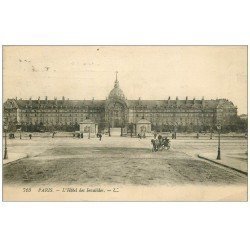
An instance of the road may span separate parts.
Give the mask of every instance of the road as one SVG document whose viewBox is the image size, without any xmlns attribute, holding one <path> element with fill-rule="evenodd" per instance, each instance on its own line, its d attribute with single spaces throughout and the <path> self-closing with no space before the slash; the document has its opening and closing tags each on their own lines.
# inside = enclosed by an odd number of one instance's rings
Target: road
<svg viewBox="0 0 250 250">
<path fill-rule="evenodd" d="M 216 151 L 217 145 L 217 140 L 181 139 L 171 141 L 171 149 L 168 151 L 157 152 L 153 153 L 151 150 L 150 138 L 140 140 L 135 138 L 105 137 L 100 142 L 97 138 L 87 139 L 59 138 L 42 138 L 36 137 L 31 140 L 25 139 L 21 140 L 17 139 L 8 141 L 9 145 L 9 152 L 17 152 L 21 153 L 25 152 L 29 157 L 10 164 L 3 169 L 3 174 L 4 184 L 15 184 L 28 183 L 31 185 L 50 184 L 106 184 L 153 185 L 164 185 L 168 186 L 189 184 L 210 185 L 247 184 L 247 177 L 235 172 L 226 169 L 200 159 L 196 157 L 197 153 Z M 247 149 L 247 141 L 243 139 L 222 140 L 222 150 L 229 152 L 245 152 Z"/>
</svg>

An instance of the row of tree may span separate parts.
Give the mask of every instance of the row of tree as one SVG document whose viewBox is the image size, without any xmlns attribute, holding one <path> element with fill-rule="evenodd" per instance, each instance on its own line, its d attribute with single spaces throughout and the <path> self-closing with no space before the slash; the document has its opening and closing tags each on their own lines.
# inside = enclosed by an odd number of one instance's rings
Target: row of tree
<svg viewBox="0 0 250 250">
<path fill-rule="evenodd" d="M 21 129 L 21 131 L 30 132 L 42 132 L 49 131 L 47 132 L 58 131 L 64 131 L 68 132 L 79 131 L 79 124 L 75 123 L 76 124 L 61 124 L 63 125 L 55 124 L 56 125 L 49 124 L 49 125 L 41 123 L 39 124 L 26 124 L 18 125 L 10 123 L 7 130 L 14 132 L 18 129 Z M 215 124 L 214 126 L 203 124 L 205 125 L 179 125 L 173 126 L 175 125 L 159 124 L 151 124 L 151 131 L 162 132 L 204 132 L 202 131 L 208 132 L 212 132 L 218 129 Z M 246 133 L 248 125 L 247 119 L 241 119 L 240 117 L 236 117 L 227 125 L 221 125 L 221 133 L 234 132 L 239 132 Z M 108 129 L 108 125 L 102 122 L 99 126 L 99 132 L 104 130 L 105 128 Z M 135 132 L 134 124 L 128 124 L 128 132 Z"/>
</svg>

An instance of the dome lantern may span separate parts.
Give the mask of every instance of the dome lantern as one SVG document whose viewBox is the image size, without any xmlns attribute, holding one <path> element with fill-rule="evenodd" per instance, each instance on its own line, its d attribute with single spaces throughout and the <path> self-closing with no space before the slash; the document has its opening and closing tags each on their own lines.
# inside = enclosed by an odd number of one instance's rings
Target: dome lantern
<svg viewBox="0 0 250 250">
<path fill-rule="evenodd" d="M 111 99 L 120 99 L 125 100 L 125 96 L 123 92 L 120 88 L 119 83 L 117 76 L 118 72 L 116 70 L 116 78 L 114 86 L 114 88 L 110 91 L 109 96 L 108 98 Z"/>
</svg>

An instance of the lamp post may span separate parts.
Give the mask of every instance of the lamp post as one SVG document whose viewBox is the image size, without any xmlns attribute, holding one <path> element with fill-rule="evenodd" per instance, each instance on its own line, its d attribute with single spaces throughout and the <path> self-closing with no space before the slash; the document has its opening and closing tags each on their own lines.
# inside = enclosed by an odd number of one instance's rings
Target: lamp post
<svg viewBox="0 0 250 250">
<path fill-rule="evenodd" d="M 120 135 L 122 138 L 123 134 L 123 124 L 121 124 L 121 133 Z"/>
<path fill-rule="evenodd" d="M 196 138 L 199 139 L 199 132 L 198 119 L 196 120 L 197 122 L 197 128 L 196 126 L 197 130 L 197 133 Z"/>
<path fill-rule="evenodd" d="M 8 159 L 7 146 L 7 132 L 8 126 L 6 125 L 4 125 L 5 139 L 5 144 L 4 155 L 4 159 Z"/>
<path fill-rule="evenodd" d="M 217 125 L 218 135 L 218 149 L 217 160 L 221 160 L 221 156 L 220 145 L 220 139 L 221 125 Z"/>
<path fill-rule="evenodd" d="M 17 131 L 18 132 L 19 130 L 20 139 L 22 139 L 21 130 L 21 124 L 17 124 L 17 128 L 18 126 Z"/>
<path fill-rule="evenodd" d="M 109 137 L 111 137 L 110 128 L 110 121 L 108 124 L 108 131 Z"/>
<path fill-rule="evenodd" d="M 212 126 L 210 126 L 210 140 L 212 139 L 213 129 L 212 131 Z"/>
<path fill-rule="evenodd" d="M 130 128 L 130 135 L 132 139 L 133 127 L 133 123 L 131 121 Z"/>
</svg>

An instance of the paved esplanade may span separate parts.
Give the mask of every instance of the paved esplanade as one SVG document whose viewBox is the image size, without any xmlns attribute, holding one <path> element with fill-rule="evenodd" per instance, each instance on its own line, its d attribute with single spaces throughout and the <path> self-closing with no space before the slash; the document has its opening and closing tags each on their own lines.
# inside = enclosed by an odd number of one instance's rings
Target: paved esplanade
<svg viewBox="0 0 250 250">
<path fill-rule="evenodd" d="M 104 136 L 102 142 L 97 138 L 86 139 L 66 138 L 47 138 L 35 137 L 31 140 L 27 139 L 22 139 L 8 140 L 9 148 L 9 152 L 22 153 L 26 153 L 28 157 L 12 163 L 3 168 L 4 183 L 21 183 L 25 181 L 34 184 L 52 184 L 56 183 L 73 184 L 109 184 L 113 183 L 139 185 L 160 184 L 166 185 L 181 184 L 247 184 L 247 177 L 243 175 L 200 159 L 196 155 L 202 152 L 216 152 L 216 140 L 201 140 L 189 139 L 171 140 L 171 148 L 169 151 L 153 152 L 151 150 L 150 138 L 142 139 L 133 138 L 109 137 Z M 229 151 L 233 149 L 236 152 L 246 152 L 247 148 L 247 141 L 244 139 L 227 139 L 222 142 L 222 149 Z"/>
</svg>

